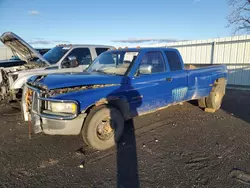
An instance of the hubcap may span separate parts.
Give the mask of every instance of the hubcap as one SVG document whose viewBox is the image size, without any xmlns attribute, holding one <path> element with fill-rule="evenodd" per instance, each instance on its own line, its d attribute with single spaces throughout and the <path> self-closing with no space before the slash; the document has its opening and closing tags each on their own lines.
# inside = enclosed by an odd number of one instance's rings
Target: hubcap
<svg viewBox="0 0 250 188">
<path fill-rule="evenodd" d="M 97 136 L 102 140 L 107 140 L 111 138 L 114 134 L 114 124 L 110 118 L 105 118 L 98 124 L 97 129 Z"/>
</svg>

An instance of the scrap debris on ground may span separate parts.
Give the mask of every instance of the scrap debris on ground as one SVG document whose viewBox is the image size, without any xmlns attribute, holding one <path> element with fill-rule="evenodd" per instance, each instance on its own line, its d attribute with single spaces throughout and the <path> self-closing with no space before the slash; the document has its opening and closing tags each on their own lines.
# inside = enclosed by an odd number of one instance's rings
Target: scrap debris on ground
<svg viewBox="0 0 250 188">
<path fill-rule="evenodd" d="M 250 108 L 249 91 L 242 91 L 228 90 L 221 110 L 215 113 L 207 113 L 198 108 L 195 103 L 185 103 L 144 116 L 138 117 L 133 120 L 126 122 L 125 134 L 121 142 L 114 148 L 104 152 L 94 151 L 86 147 L 79 136 L 59 136 L 33 135 L 31 141 L 28 136 L 28 125 L 23 121 L 19 110 L 4 106 L 0 106 L 0 164 L 1 168 L 0 179 L 0 187 L 109 187 L 216 187 L 250 187 Z"/>
</svg>

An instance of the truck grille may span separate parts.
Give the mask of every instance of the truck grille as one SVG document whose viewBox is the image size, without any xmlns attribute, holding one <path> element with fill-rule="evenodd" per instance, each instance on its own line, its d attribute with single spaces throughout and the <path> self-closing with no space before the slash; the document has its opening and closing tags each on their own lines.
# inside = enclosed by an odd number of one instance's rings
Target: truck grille
<svg viewBox="0 0 250 188">
<path fill-rule="evenodd" d="M 30 121 L 30 117 L 32 120 L 32 117 L 37 116 L 37 115 L 42 118 L 46 118 L 62 120 L 70 120 L 75 118 L 78 114 L 78 111 L 74 114 L 60 113 L 55 113 L 51 111 L 48 107 L 50 102 L 65 102 L 62 100 L 54 99 L 50 99 L 46 93 L 42 91 L 37 88 L 27 85 L 23 88 L 22 103 L 22 108 L 25 122 L 26 121 Z M 66 102 L 71 102 L 77 104 L 77 102 L 75 101 L 70 101 L 70 100 Z"/>
<path fill-rule="evenodd" d="M 30 112 L 32 108 L 32 103 L 33 93 L 34 91 L 32 89 L 28 88 L 26 93 L 25 96 L 26 110 L 28 112 Z"/>
<path fill-rule="evenodd" d="M 39 106 L 40 100 L 38 98 L 38 92 L 34 90 L 33 90 L 30 88 L 28 88 L 26 93 L 25 96 L 26 111 L 28 112 L 32 112 L 30 111 L 37 113 L 38 113 L 40 109 L 39 108 L 40 104 Z"/>
<path fill-rule="evenodd" d="M 36 113 L 40 112 L 39 111 L 39 104 L 40 100 L 38 100 L 38 93 L 37 92 L 33 92 L 32 108 L 32 111 Z"/>
</svg>

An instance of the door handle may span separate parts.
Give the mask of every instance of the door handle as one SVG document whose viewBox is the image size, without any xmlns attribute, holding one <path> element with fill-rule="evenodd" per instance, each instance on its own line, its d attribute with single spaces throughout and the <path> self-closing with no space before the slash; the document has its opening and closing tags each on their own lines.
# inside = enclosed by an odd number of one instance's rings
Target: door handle
<svg viewBox="0 0 250 188">
<path fill-rule="evenodd" d="M 173 78 L 172 77 L 168 77 L 167 76 L 166 81 L 171 82 L 172 82 Z"/>
</svg>

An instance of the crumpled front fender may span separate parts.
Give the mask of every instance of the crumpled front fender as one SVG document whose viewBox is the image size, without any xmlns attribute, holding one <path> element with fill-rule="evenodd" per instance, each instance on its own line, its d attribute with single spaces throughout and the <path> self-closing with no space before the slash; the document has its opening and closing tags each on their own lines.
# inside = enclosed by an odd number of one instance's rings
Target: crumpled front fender
<svg viewBox="0 0 250 188">
<path fill-rule="evenodd" d="M 19 89 L 23 87 L 23 86 L 27 81 L 30 76 L 26 76 L 24 77 L 18 78 L 10 87 L 11 90 Z"/>
</svg>

